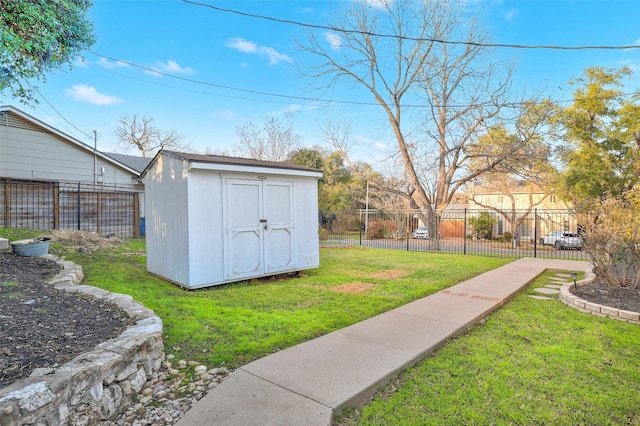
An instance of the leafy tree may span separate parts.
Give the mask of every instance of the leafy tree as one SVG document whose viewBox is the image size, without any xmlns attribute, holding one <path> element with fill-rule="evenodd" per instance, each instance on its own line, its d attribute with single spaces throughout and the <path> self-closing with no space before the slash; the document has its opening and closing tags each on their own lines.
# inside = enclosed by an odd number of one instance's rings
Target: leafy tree
<svg viewBox="0 0 640 426">
<path fill-rule="evenodd" d="M 563 153 L 564 171 L 559 180 L 559 193 L 576 204 L 584 238 L 584 249 L 590 254 L 596 274 L 611 285 L 637 287 L 640 273 L 640 225 L 638 213 L 640 206 L 640 92 L 632 97 L 623 96 L 623 80 L 631 75 L 631 70 L 626 67 L 616 69 L 600 67 L 592 67 L 585 70 L 581 77 L 573 79 L 572 83 L 581 85 L 575 91 L 573 104 L 561 111 L 557 120 L 565 133 L 566 146 Z"/>
<path fill-rule="evenodd" d="M 635 185 L 640 180 L 640 111 L 639 96 L 628 98 L 622 96 L 623 80 L 631 75 L 631 70 L 626 67 L 618 69 L 599 67 L 586 68 L 581 77 L 573 79 L 571 83 L 580 85 L 574 93 L 573 104 L 561 111 L 558 117 L 558 124 L 564 132 L 564 139 L 567 144 L 564 148 L 562 157 L 564 170 L 558 184 L 559 195 L 576 203 L 586 199 L 620 195 Z"/>
<path fill-rule="evenodd" d="M 239 141 L 231 150 L 231 154 L 244 157 L 262 160 L 275 161 L 287 161 L 297 149 L 300 148 L 303 137 L 294 132 L 293 127 L 294 119 L 292 113 L 286 113 L 284 122 L 279 120 L 276 116 L 268 115 L 264 116 L 262 128 L 250 122 L 236 128 L 236 133 L 239 137 Z"/>
<path fill-rule="evenodd" d="M 293 152 L 290 161 L 296 164 L 317 168 L 323 170 L 323 177 L 319 183 L 319 209 L 326 212 L 335 212 L 357 208 L 359 204 L 359 200 L 363 199 L 362 182 L 358 180 L 348 167 L 346 167 L 340 155 L 336 152 L 331 153 L 327 150 L 317 146 L 311 148 L 302 148 Z"/>
<path fill-rule="evenodd" d="M 494 167 L 506 158 L 518 147 L 506 146 L 496 152 L 482 168 L 466 174 L 466 146 L 494 120 L 499 117 L 510 88 L 511 67 L 501 67 L 489 57 L 491 52 L 484 44 L 487 40 L 486 32 L 473 21 L 469 22 L 463 12 L 463 4 L 453 1 L 401 0 L 376 2 L 376 8 L 368 1 L 348 2 L 350 7 L 336 15 L 332 26 L 342 30 L 333 35 L 334 44 L 327 44 L 310 29 L 304 42 L 299 42 L 301 49 L 317 58 L 315 66 L 304 72 L 322 88 L 332 90 L 341 82 L 366 88 L 381 109 L 397 141 L 397 152 L 402 161 L 407 181 L 403 194 L 412 207 L 422 210 L 431 235 L 437 236 L 437 217 L 453 198 L 457 190 L 472 179 Z M 415 104 L 424 104 L 426 111 L 421 135 L 413 135 L 402 118 L 410 114 Z M 338 127 L 328 128 L 337 149 L 348 156 L 346 139 L 337 134 Z M 463 40 L 468 43 L 443 43 L 438 40 Z M 438 246 L 437 237 L 430 240 L 431 246 Z M 524 139 L 519 139 L 521 145 L 529 142 Z"/>
<path fill-rule="evenodd" d="M 34 95 L 35 87 L 28 81 L 34 78 L 45 82 L 47 73 L 69 64 L 94 43 L 93 26 L 86 16 L 92 4 L 91 0 L 1 0 L 0 5 L 1 34 L 0 45 L 0 92 L 9 91 L 13 97 L 19 98 L 24 103 L 36 102 Z"/>
<path fill-rule="evenodd" d="M 185 151 L 190 147 L 182 142 L 183 137 L 174 130 L 167 131 L 157 128 L 152 117 L 135 114 L 123 116 L 119 121 L 118 126 L 114 133 L 117 138 L 117 143 L 118 147 L 126 151 L 133 147 L 137 149 L 143 157 L 152 156 L 159 150 L 164 149 L 168 149 L 176 151 Z"/>
</svg>

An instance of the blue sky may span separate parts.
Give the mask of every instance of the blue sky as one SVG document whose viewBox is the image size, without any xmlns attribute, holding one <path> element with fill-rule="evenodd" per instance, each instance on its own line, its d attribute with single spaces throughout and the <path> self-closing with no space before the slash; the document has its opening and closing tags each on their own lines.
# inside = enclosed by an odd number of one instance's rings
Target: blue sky
<svg viewBox="0 0 640 426">
<path fill-rule="evenodd" d="M 386 146 L 393 145 L 390 133 L 382 130 L 379 123 L 385 121 L 379 108 L 368 106 L 320 106 L 318 102 L 297 100 L 285 96 L 317 98 L 325 95 L 308 89 L 309 81 L 300 76 L 299 69 L 308 59 L 295 48 L 293 41 L 301 27 L 221 12 L 175 0 L 96 0 L 89 16 L 95 26 L 97 41 L 91 50 L 103 56 L 86 52 L 84 62 L 75 64 L 72 70 L 59 70 L 39 86 L 44 99 L 32 109 L 2 94 L 0 104 L 11 104 L 88 144 L 93 144 L 93 129 L 98 133 L 98 150 L 113 151 L 115 125 L 122 116 L 135 113 L 152 117 L 159 129 L 179 131 L 194 152 L 217 151 L 237 143 L 236 128 L 248 122 L 261 124 L 263 115 L 294 112 L 296 133 L 303 136 L 304 146 L 325 145 L 316 125 L 322 117 L 340 115 L 352 122 L 355 138 L 361 142 L 359 157 L 375 163 Z M 467 13 L 476 15 L 491 32 L 495 43 L 574 46 L 583 45 L 640 45 L 640 1 L 491 1 L 466 1 Z M 640 49 L 600 50 L 498 49 L 497 54 L 503 60 L 518 59 L 514 84 L 532 90 L 543 86 L 556 98 L 570 100 L 572 89 L 566 82 L 589 66 L 629 66 L 636 71 L 626 91 L 640 89 Z M 340 7 L 339 1 L 270 0 L 201 1 L 221 7 L 314 24 L 324 24 L 328 15 Z M 346 86 L 333 93 L 334 98 L 371 101 L 358 87 Z M 149 69 L 134 67 L 112 59 L 123 60 Z M 262 92 L 280 94 L 286 97 L 264 96 Z M 158 70 L 176 77 L 172 78 L 148 70 Z"/>
</svg>

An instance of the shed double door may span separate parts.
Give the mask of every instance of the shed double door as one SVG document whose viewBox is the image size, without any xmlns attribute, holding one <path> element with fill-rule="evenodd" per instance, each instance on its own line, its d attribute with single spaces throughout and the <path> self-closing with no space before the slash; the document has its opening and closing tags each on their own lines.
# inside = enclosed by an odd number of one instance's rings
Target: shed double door
<svg viewBox="0 0 640 426">
<path fill-rule="evenodd" d="M 293 182 L 255 179 L 227 179 L 225 186 L 226 258 L 227 279 L 241 279 L 289 270 L 294 267 Z"/>
</svg>

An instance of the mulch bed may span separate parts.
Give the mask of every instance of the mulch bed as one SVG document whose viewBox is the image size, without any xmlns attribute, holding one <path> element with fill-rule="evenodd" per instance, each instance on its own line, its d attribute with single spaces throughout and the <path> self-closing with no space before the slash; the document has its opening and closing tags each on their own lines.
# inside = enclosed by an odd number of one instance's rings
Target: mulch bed
<svg viewBox="0 0 640 426">
<path fill-rule="evenodd" d="M 37 368 L 56 367 L 83 353 L 91 350 L 98 344 L 121 334 L 132 322 L 125 312 L 114 306 L 86 296 L 58 291 L 44 282 L 57 274 L 61 269 L 59 265 L 49 259 L 37 257 L 22 257 L 6 252 L 0 252 L 0 388 L 27 377 Z"/>
<path fill-rule="evenodd" d="M 612 287 L 603 281 L 595 280 L 594 282 L 584 285 L 579 285 L 571 293 L 585 300 L 602 305 L 614 308 L 635 312 L 640 312 L 640 293 L 639 289 L 633 289 L 617 287 Z"/>
</svg>

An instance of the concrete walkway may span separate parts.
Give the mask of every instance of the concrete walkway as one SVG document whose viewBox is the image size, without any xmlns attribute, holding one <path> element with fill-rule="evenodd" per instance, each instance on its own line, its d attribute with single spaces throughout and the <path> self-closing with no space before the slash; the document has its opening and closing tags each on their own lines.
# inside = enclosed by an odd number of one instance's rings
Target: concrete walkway
<svg viewBox="0 0 640 426">
<path fill-rule="evenodd" d="M 501 306 L 516 293 L 547 269 L 586 271 L 589 267 L 588 262 L 580 261 L 524 258 L 424 298 L 356 324 L 265 357 L 241 367 L 190 409 L 176 425 L 182 426 L 229 425 L 330 425 L 334 416 L 347 407 L 358 407 L 369 402 L 372 395 L 405 368 L 418 362 L 449 339 L 463 332 Z"/>
</svg>

